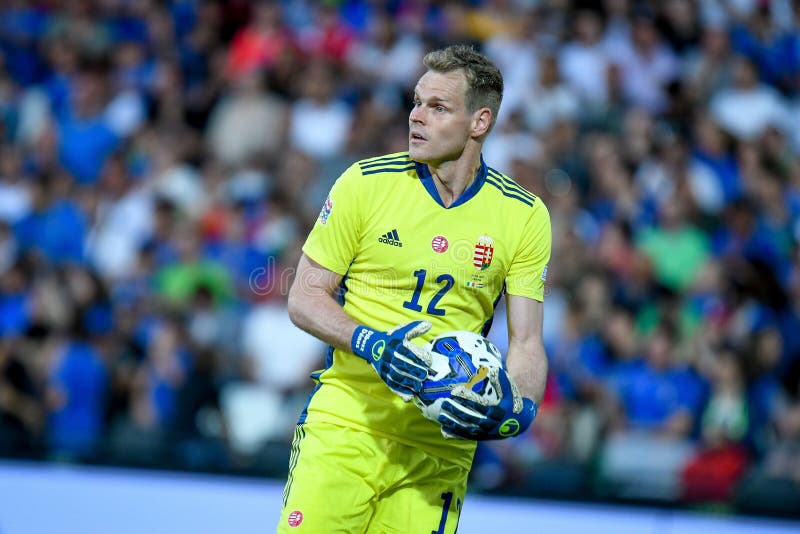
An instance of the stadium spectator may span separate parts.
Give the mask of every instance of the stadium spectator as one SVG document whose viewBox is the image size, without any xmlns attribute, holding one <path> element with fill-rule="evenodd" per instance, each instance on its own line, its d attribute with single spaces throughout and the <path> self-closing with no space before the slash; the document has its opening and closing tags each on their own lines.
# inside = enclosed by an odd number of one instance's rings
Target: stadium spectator
<svg viewBox="0 0 800 534">
<path fill-rule="evenodd" d="M 94 63 L 83 66 L 77 74 L 68 104 L 55 118 L 58 134 L 58 143 L 59 161 L 66 171 L 80 184 L 92 184 L 98 180 L 103 165 L 117 148 L 121 140 L 114 131 L 105 114 L 105 107 L 108 102 L 107 87 L 107 66 Z"/>
<path fill-rule="evenodd" d="M 760 83 L 755 65 L 746 58 L 739 56 L 733 63 L 731 84 L 717 92 L 712 98 L 709 109 L 716 122 L 730 134 L 746 141 L 755 140 L 767 127 L 783 128 L 787 111 L 782 99 L 775 89 Z"/>
<path fill-rule="evenodd" d="M 13 350 L 8 340 L 0 344 L 0 453 L 4 456 L 28 456 L 35 457 L 41 453 L 41 437 L 44 424 L 44 412 L 38 399 L 41 394 L 36 385 L 34 378 Z"/>
<path fill-rule="evenodd" d="M 287 106 L 280 98 L 266 90 L 263 85 L 263 73 L 254 72 L 239 77 L 232 82 L 232 87 L 225 98 L 219 101 L 212 111 L 207 129 L 207 141 L 212 152 L 221 163 L 232 166 L 241 165 L 249 161 L 252 157 L 267 154 L 273 155 L 277 153 L 284 142 L 287 120 Z"/>
<path fill-rule="evenodd" d="M 47 442 L 50 453 L 54 458 L 79 459 L 90 459 L 99 453 L 104 430 L 104 403 L 108 385 L 108 375 L 106 366 L 96 349 L 82 336 L 78 337 L 73 334 L 48 349 L 48 380 L 44 396 L 48 412 L 47 429 Z"/>
<path fill-rule="evenodd" d="M 252 74 L 263 68 L 268 69 L 277 64 L 281 55 L 293 45 L 290 33 L 283 23 L 280 5 L 273 3 L 256 3 L 249 23 L 238 31 L 231 41 L 226 62 L 226 74 L 233 79 Z"/>
<path fill-rule="evenodd" d="M 321 160 L 338 156 L 344 148 L 352 122 L 352 112 L 348 105 L 336 95 L 336 72 L 331 65 L 320 60 L 315 60 L 310 64 L 301 84 L 301 97 L 292 105 L 289 135 L 291 144 L 296 148 L 316 159 Z"/>
<path fill-rule="evenodd" d="M 630 33 L 609 49 L 610 60 L 620 68 L 623 93 L 630 105 L 643 107 L 651 112 L 660 112 L 665 110 L 667 97 L 666 91 L 667 84 L 678 76 L 678 63 L 674 53 L 663 41 L 655 24 L 653 13 L 648 10 L 634 12 L 631 22 Z"/>
<path fill-rule="evenodd" d="M 548 131 L 556 122 L 567 121 L 573 121 L 577 119 L 579 104 L 578 98 L 572 88 L 564 83 L 561 79 L 557 57 L 553 56 L 542 55 L 538 64 L 538 85 L 533 88 L 529 87 L 524 97 L 520 98 L 522 111 L 530 128 L 534 131 L 539 133 Z"/>
<path fill-rule="evenodd" d="M 317 357 L 315 345 L 287 376 L 270 366 L 283 349 L 273 339 L 285 331 L 282 300 L 262 293 L 285 277 L 334 180 L 352 161 L 407 149 L 407 110 L 424 52 L 456 42 L 472 44 L 502 67 L 508 85 L 498 124 L 484 149 L 486 159 L 541 197 L 551 211 L 554 259 L 549 268 L 543 332 L 552 367 L 543 409 L 529 434 L 505 448 L 480 447 L 475 476 L 485 488 L 594 497 L 633 488 L 590 483 L 596 459 L 611 456 L 622 439 L 604 426 L 605 403 L 617 393 L 631 426 L 680 427 L 680 440 L 646 440 L 653 458 L 672 459 L 664 478 L 635 481 L 638 494 L 681 499 L 719 499 L 738 510 L 773 511 L 800 501 L 797 485 L 796 380 L 800 338 L 800 173 L 800 61 L 796 52 L 798 7 L 790 2 L 608 0 L 579 2 L 354 0 L 344 2 L 177 0 L 154 2 L 77 1 L 68 3 L 16 1 L 0 5 L 0 448 L 5 455 L 253 472 L 264 467 L 265 448 L 243 449 L 229 417 L 225 386 L 242 383 L 299 403 L 314 384 L 304 378 Z M 725 492 L 679 485 L 705 477 L 700 465 L 725 468 Z M 728 447 L 745 450 L 748 467 L 723 454 L 713 466 L 702 459 Z M 505 338 L 503 307 L 498 306 L 491 337 Z M 678 394 L 672 402 L 640 393 L 650 387 Z M 662 355 L 667 371 L 650 361 Z"/>
<path fill-rule="evenodd" d="M 711 371 L 711 393 L 701 418 L 701 451 L 685 466 L 683 474 L 683 500 L 729 500 L 734 496 L 735 485 L 746 470 L 748 463 L 748 453 L 743 445 L 750 426 L 748 403 L 746 394 L 742 361 L 738 355 L 730 351 L 722 350 L 716 357 Z"/>
<path fill-rule="evenodd" d="M 611 435 L 604 447 L 601 458 L 603 475 L 621 494 L 674 500 L 681 492 L 680 473 L 695 449 L 689 438 L 703 402 L 703 383 L 693 372 L 680 364 L 676 355 L 678 334 L 674 325 L 667 321 L 661 321 L 650 335 L 642 360 L 631 362 L 620 361 L 609 374 L 610 420 Z"/>
<path fill-rule="evenodd" d="M 592 107 L 603 106 L 608 98 L 607 73 L 609 66 L 609 59 L 601 41 L 603 34 L 603 24 L 600 16 L 597 12 L 589 10 L 580 10 L 575 15 L 574 38 L 565 43 L 560 49 L 559 61 L 563 78 L 578 95 L 582 102 Z"/>
</svg>

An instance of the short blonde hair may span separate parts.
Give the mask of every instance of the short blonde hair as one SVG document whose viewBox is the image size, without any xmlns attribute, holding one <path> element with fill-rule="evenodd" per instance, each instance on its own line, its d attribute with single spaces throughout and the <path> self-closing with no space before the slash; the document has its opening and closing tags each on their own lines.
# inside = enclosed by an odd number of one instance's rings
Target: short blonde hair
<svg viewBox="0 0 800 534">
<path fill-rule="evenodd" d="M 471 112 L 483 107 L 489 108 L 492 113 L 491 127 L 494 126 L 502 99 L 504 85 L 502 75 L 498 68 L 485 56 L 468 45 L 452 45 L 445 48 L 432 51 L 424 56 L 423 63 L 431 71 L 442 73 L 447 73 L 461 70 L 464 74 L 467 82 L 466 101 L 467 107 Z"/>
</svg>

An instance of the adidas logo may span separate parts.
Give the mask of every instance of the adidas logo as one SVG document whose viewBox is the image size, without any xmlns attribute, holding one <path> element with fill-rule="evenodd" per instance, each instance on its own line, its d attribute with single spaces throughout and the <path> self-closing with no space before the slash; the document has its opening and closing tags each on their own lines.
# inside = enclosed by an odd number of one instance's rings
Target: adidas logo
<svg viewBox="0 0 800 534">
<path fill-rule="evenodd" d="M 379 237 L 378 241 L 387 244 L 399 247 L 403 246 L 396 229 L 394 229 L 391 231 L 386 233 Z"/>
</svg>

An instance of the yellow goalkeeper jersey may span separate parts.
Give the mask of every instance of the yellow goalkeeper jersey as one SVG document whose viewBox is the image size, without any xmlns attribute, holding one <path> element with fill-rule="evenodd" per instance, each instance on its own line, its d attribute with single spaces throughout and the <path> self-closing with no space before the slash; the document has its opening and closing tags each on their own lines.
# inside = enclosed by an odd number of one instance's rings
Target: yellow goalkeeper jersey
<svg viewBox="0 0 800 534">
<path fill-rule="evenodd" d="M 473 183 L 449 208 L 443 205 L 427 166 L 409 159 L 408 153 L 404 152 L 358 161 L 337 179 L 304 246 L 303 252 L 318 264 L 343 276 L 339 295 L 345 312 L 359 323 L 383 331 L 413 320 L 429 320 L 433 325 L 423 342 L 448 331 L 465 330 L 487 334 L 495 307 L 503 292 L 542 301 L 551 245 L 550 215 L 541 200 L 483 162 Z M 299 422 L 321 420 L 363 429 L 414 446 L 430 454 L 461 462 L 469 468 L 475 442 L 443 439 L 437 423 L 425 419 L 413 403 L 405 403 L 382 382 L 368 362 L 348 352 L 337 349 L 329 352 L 325 369 L 313 375 L 317 383 Z"/>
</svg>

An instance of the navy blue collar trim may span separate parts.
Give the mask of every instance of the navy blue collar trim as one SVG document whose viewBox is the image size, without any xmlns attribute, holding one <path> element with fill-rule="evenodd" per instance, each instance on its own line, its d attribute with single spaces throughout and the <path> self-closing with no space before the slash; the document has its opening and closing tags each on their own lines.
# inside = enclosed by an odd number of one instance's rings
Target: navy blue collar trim
<svg viewBox="0 0 800 534">
<path fill-rule="evenodd" d="M 465 203 L 475 196 L 479 191 L 485 182 L 488 170 L 481 154 L 481 164 L 474 180 L 455 202 L 449 206 L 445 206 L 441 199 L 429 169 L 426 164 L 415 162 L 416 172 L 425 188 L 432 198 L 441 206 L 446 209 L 453 208 Z"/>
</svg>

